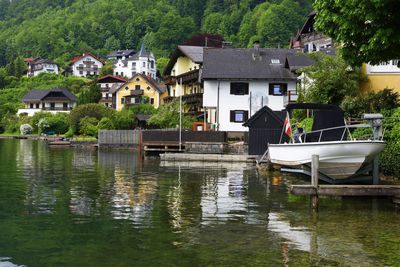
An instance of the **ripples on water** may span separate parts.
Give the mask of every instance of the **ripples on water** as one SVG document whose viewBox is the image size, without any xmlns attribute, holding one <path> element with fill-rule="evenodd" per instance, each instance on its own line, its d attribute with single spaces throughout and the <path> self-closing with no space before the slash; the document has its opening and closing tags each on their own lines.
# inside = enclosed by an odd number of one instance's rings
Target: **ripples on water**
<svg viewBox="0 0 400 267">
<path fill-rule="evenodd" d="M 160 162 L 154 158 L 142 158 L 137 151 L 99 151 L 87 149 L 49 149 L 44 143 L 26 140 L 0 140 L 0 266 L 107 266 L 111 265 L 126 266 L 209 266 L 396 266 L 400 261 L 400 238 L 399 213 L 387 199 L 354 198 L 320 198 L 320 213 L 312 214 L 308 197 L 296 197 L 289 194 L 289 184 L 307 182 L 303 179 L 278 173 L 258 174 L 253 166 L 238 164 L 219 164 L 187 162 Z"/>
</svg>

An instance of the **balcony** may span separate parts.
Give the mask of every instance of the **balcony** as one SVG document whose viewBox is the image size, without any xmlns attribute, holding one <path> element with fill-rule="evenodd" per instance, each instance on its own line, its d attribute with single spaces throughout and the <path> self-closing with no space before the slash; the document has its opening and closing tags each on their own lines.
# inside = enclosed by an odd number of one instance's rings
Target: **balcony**
<svg viewBox="0 0 400 267">
<path fill-rule="evenodd" d="M 43 108 L 42 109 L 42 110 L 49 111 L 67 111 L 72 110 L 72 107 L 45 107 Z"/>
<path fill-rule="evenodd" d="M 196 94 L 183 95 L 181 100 L 188 104 L 193 104 L 200 103 L 198 104 L 202 105 L 203 99 L 203 94 L 201 93 L 194 93 Z"/>
<path fill-rule="evenodd" d="M 190 83 L 194 82 L 199 81 L 199 70 L 197 69 L 198 70 L 194 70 L 178 75 L 176 78 L 178 81 L 179 84 L 181 79 L 183 84 Z"/>
<path fill-rule="evenodd" d="M 86 60 L 82 62 L 84 63 L 82 64 L 91 65 L 95 64 L 95 62 L 93 61 Z"/>
<path fill-rule="evenodd" d="M 82 71 L 97 71 L 95 72 L 99 71 L 99 69 L 96 65 L 96 67 L 89 67 L 85 66 L 87 67 L 83 66 L 77 66 L 77 70 Z"/>
<path fill-rule="evenodd" d="M 167 85 L 175 85 L 176 83 L 176 77 L 174 76 L 166 76 L 164 79 L 164 83 Z"/>
<path fill-rule="evenodd" d="M 142 90 L 130 90 L 130 95 L 133 96 L 143 95 L 144 93 L 144 91 Z"/>
<path fill-rule="evenodd" d="M 290 103 L 296 103 L 298 98 L 298 94 L 297 91 L 288 91 L 286 95 L 284 95 L 284 106 L 285 106 Z"/>
</svg>

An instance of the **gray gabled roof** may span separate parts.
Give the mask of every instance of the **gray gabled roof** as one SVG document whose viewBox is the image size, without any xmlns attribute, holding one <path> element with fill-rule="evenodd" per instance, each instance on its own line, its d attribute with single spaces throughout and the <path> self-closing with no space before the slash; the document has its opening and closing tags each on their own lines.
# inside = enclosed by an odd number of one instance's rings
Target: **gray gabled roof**
<svg viewBox="0 0 400 267">
<path fill-rule="evenodd" d="M 202 46 L 195 46 L 179 45 L 174 51 L 167 65 L 164 70 L 163 74 L 168 76 L 171 72 L 178 58 L 182 56 L 186 56 L 187 57 L 195 63 L 200 64 L 204 63 L 203 62 L 203 51 L 204 47 Z"/>
<path fill-rule="evenodd" d="M 286 59 L 285 67 L 292 71 L 292 72 L 302 68 L 304 68 L 314 64 L 315 62 L 314 60 L 304 55 L 294 54 L 296 55 L 288 55 Z"/>
<path fill-rule="evenodd" d="M 254 57 L 253 54 L 255 50 L 252 48 L 235 48 L 213 49 L 209 48 L 204 50 L 203 70 L 203 79 L 265 79 L 288 80 L 294 80 L 298 77 L 287 68 L 285 68 L 285 63 L 287 55 L 294 55 L 297 51 L 290 49 L 259 49 L 259 57 Z"/>
<path fill-rule="evenodd" d="M 128 57 L 132 55 L 137 52 L 133 49 L 127 49 L 125 50 L 120 50 L 114 51 L 107 55 L 107 58 L 115 57 L 119 56 L 123 57 L 122 56 Z"/>
<path fill-rule="evenodd" d="M 68 90 L 65 88 L 55 88 L 51 89 L 34 89 L 30 91 L 23 97 L 21 101 L 24 102 L 39 102 L 43 99 L 51 92 L 62 92 L 69 100 L 73 101 L 77 101 L 77 97 Z"/>
</svg>

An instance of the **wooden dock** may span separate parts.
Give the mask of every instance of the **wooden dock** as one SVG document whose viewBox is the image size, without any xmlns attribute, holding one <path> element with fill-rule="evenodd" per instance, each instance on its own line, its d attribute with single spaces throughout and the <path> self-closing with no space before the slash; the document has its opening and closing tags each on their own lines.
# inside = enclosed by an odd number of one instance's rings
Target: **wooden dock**
<svg viewBox="0 0 400 267">
<path fill-rule="evenodd" d="M 168 153 L 164 154 L 160 154 L 160 159 L 163 161 L 191 161 L 214 162 L 235 162 L 254 163 L 254 157 L 247 155 L 243 155 L 221 154 L 202 154 L 182 153 Z"/>
<path fill-rule="evenodd" d="M 307 195 L 312 196 L 316 195 L 323 196 L 383 196 L 400 197 L 400 185 L 320 185 L 316 187 L 312 185 L 292 185 L 291 188 L 291 193 L 295 195 Z"/>
<path fill-rule="evenodd" d="M 179 143 L 171 142 L 143 142 L 143 147 L 145 152 L 153 151 L 154 152 L 176 152 L 183 151 L 186 149 L 185 148 L 184 144 L 181 144 L 181 151 L 179 148 Z"/>
</svg>

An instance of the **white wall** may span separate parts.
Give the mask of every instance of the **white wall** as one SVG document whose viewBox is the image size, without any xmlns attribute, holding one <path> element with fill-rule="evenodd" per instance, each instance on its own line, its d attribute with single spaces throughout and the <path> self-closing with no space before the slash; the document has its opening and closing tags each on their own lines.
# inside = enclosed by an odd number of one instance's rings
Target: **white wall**
<svg viewBox="0 0 400 267">
<path fill-rule="evenodd" d="M 89 55 L 87 55 L 74 62 L 72 66 L 72 75 L 75 76 L 81 77 L 85 77 L 89 75 L 98 75 L 103 65 L 103 63 L 93 57 Z M 97 66 L 97 70 L 96 71 L 92 70 L 88 72 L 90 73 L 88 75 L 86 70 L 83 70 L 83 73 L 80 73 L 81 70 L 76 69 L 80 66 L 78 65 L 82 64 L 84 69 L 85 68 L 88 66 L 82 62 L 87 60 L 90 59 L 90 60 L 95 63 L 90 65 L 92 68 L 95 64 Z"/>
<path fill-rule="evenodd" d="M 219 130 L 224 131 L 248 131 L 248 128 L 241 125 L 244 123 L 238 123 L 230 122 L 230 110 L 247 110 L 249 113 L 249 118 L 263 106 L 267 106 L 274 110 L 280 110 L 284 109 L 284 96 L 276 96 L 268 94 L 270 81 L 223 81 L 205 80 L 204 84 L 203 107 L 213 108 L 217 107 L 218 91 L 218 82 L 219 84 Z M 231 82 L 249 82 L 249 95 L 230 95 L 230 86 Z M 288 91 L 296 91 L 296 85 L 295 81 L 278 81 L 271 81 L 271 83 L 288 83 Z"/>
<path fill-rule="evenodd" d="M 114 71 L 114 75 L 125 76 L 123 77 L 131 78 L 137 73 L 141 73 L 146 75 L 150 74 L 152 78 L 156 79 L 156 61 L 153 55 L 152 54 L 148 57 L 139 57 L 141 58 L 135 60 L 131 59 L 128 59 L 127 64 L 125 67 L 121 60 L 119 60 L 113 65 L 115 66 Z M 151 64 L 147 60 L 153 61 L 153 68 L 151 68 Z M 131 67 L 133 62 L 137 63 L 136 64 L 135 67 Z"/>
</svg>

